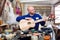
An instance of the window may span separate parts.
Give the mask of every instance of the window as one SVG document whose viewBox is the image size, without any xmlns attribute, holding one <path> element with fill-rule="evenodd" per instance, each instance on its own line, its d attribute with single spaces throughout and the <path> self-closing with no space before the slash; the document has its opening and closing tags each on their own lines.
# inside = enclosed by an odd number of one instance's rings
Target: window
<svg viewBox="0 0 60 40">
<path fill-rule="evenodd" d="M 60 23 L 60 5 L 59 5 L 55 7 L 55 23 Z"/>
</svg>

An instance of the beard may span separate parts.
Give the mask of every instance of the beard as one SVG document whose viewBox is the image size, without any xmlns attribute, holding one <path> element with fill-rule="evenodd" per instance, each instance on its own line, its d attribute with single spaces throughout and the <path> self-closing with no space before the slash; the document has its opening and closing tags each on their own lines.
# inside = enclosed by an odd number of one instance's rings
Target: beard
<svg viewBox="0 0 60 40">
<path fill-rule="evenodd" d="M 35 13 L 36 12 L 32 13 L 30 12 L 31 15 L 34 15 Z"/>
</svg>

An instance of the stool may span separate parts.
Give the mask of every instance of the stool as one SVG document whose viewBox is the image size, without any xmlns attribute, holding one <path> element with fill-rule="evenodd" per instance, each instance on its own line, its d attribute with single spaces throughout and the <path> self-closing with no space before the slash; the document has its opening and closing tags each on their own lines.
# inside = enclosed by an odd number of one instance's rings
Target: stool
<svg viewBox="0 0 60 40">
<path fill-rule="evenodd" d="M 50 35 L 45 35 L 44 38 L 44 40 L 51 40 L 51 39 Z"/>
<path fill-rule="evenodd" d="M 2 40 L 2 38 L 0 38 L 0 40 Z"/>
</svg>

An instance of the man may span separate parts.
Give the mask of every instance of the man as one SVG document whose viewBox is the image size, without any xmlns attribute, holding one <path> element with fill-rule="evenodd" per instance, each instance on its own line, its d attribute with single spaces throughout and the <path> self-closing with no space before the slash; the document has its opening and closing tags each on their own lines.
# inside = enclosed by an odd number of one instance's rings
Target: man
<svg viewBox="0 0 60 40">
<path fill-rule="evenodd" d="M 39 26 L 40 23 L 43 27 L 44 26 L 46 19 L 47 18 L 42 19 L 42 17 L 38 14 L 36 13 L 34 7 L 30 6 L 28 6 L 27 11 L 28 9 L 28 14 L 27 15 L 19 16 L 16 18 L 16 22 L 17 20 L 18 22 L 23 19 L 28 19 L 26 18 L 30 19 L 32 19 L 30 18 L 35 19 L 33 20 L 37 22 L 35 25 L 34 29 L 37 30 L 38 30 Z M 32 37 L 27 37 L 25 38 L 19 38 L 22 40 L 32 40 L 30 38 Z M 37 20 L 38 21 L 36 21 L 36 20 Z"/>
<path fill-rule="evenodd" d="M 38 30 L 39 26 L 40 23 L 43 27 L 45 23 L 46 18 L 45 20 L 45 17 L 43 20 L 42 17 L 38 14 L 36 13 L 34 7 L 30 6 L 26 9 L 28 10 L 28 14 L 23 16 L 20 16 L 16 18 L 16 22 L 17 20 L 18 22 L 22 19 L 32 18 L 33 19 L 36 21 L 36 20 L 41 22 L 37 22 L 35 25 L 34 29 L 37 30 Z M 39 20 L 40 18 L 41 20 L 42 21 Z"/>
</svg>

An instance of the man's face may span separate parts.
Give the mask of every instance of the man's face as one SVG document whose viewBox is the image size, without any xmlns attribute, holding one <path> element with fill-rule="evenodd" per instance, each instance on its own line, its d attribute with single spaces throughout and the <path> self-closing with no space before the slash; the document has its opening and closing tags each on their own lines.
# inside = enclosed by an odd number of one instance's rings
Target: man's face
<svg viewBox="0 0 60 40">
<path fill-rule="evenodd" d="M 35 12 L 35 11 L 34 7 L 30 7 L 29 6 L 28 11 L 30 14 L 34 14 Z"/>
</svg>

